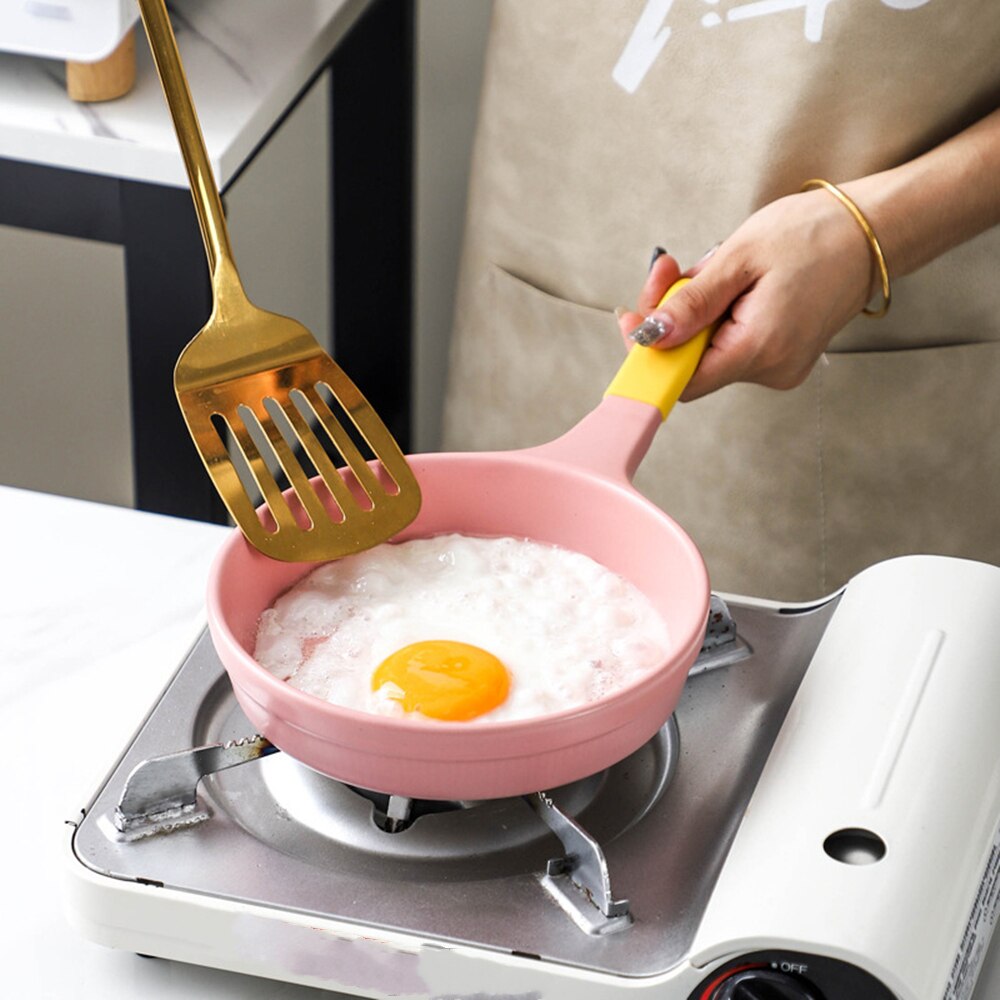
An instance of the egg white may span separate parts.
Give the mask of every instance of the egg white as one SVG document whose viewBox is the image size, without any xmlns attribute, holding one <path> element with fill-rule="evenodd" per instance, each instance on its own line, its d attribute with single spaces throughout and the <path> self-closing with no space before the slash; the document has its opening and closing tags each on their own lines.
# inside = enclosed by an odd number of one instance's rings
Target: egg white
<svg viewBox="0 0 1000 1000">
<path fill-rule="evenodd" d="M 378 547 L 319 567 L 298 583 L 261 615 L 254 657 L 272 673 L 296 687 L 338 705 L 381 714 L 404 714 L 388 684 L 375 693 L 370 688 L 372 673 L 387 656 L 406 645 L 424 640 L 447 639 L 473 644 L 501 659 L 511 675 L 511 691 L 505 702 L 478 720 L 525 719 L 586 704 L 641 676 L 664 660 L 668 646 L 667 627 L 645 596 L 629 582 L 582 554 L 524 539 L 486 538 L 450 534 Z"/>
</svg>

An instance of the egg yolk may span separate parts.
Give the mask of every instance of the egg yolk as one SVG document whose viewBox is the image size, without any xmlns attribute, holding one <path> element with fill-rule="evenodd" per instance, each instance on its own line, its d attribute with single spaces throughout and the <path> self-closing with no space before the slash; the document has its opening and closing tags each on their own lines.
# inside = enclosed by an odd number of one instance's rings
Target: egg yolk
<svg viewBox="0 0 1000 1000">
<path fill-rule="evenodd" d="M 427 640 L 408 645 L 393 653 L 378 666 L 372 676 L 372 691 L 377 690 L 389 682 L 400 690 L 400 695 L 390 695 L 408 712 L 415 711 L 429 717 L 442 720 L 465 721 L 485 714 L 504 702 L 509 692 L 510 675 L 499 659 L 477 646 L 450 640 Z"/>
</svg>

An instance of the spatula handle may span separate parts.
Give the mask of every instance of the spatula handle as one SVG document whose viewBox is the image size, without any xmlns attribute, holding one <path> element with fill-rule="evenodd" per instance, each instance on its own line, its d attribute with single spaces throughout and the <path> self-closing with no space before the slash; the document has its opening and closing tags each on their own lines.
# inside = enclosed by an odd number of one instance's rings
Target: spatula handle
<svg viewBox="0 0 1000 1000">
<path fill-rule="evenodd" d="M 657 406 L 664 421 L 693 375 L 714 331 L 714 326 L 709 326 L 699 332 L 690 340 L 674 348 L 662 349 L 638 346 L 632 348 L 606 391 L 605 395 L 620 396 Z M 691 279 L 681 278 L 671 286 L 660 301 L 661 306 Z"/>
<path fill-rule="evenodd" d="M 232 252 L 222 204 L 200 126 L 184 71 L 175 37 L 164 0 L 137 0 L 153 57 L 174 126 L 189 179 L 195 207 L 204 242 L 210 270 L 214 278 L 220 263 L 232 266 Z"/>
</svg>

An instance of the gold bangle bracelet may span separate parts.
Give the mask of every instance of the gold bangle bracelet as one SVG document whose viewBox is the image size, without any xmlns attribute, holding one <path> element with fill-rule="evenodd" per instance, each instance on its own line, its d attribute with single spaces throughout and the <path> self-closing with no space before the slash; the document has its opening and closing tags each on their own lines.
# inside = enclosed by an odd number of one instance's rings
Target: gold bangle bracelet
<svg viewBox="0 0 1000 1000">
<path fill-rule="evenodd" d="M 866 218 L 851 198 L 835 185 L 825 180 L 816 178 L 806 181 L 802 186 L 802 191 L 818 188 L 824 189 L 838 199 L 851 214 L 860 226 L 868 242 L 878 270 L 881 286 L 882 302 L 879 308 L 873 309 L 866 307 L 862 310 L 864 314 L 874 318 L 885 316 L 891 304 L 891 292 L 889 274 L 884 254 L 874 231 Z"/>
</svg>

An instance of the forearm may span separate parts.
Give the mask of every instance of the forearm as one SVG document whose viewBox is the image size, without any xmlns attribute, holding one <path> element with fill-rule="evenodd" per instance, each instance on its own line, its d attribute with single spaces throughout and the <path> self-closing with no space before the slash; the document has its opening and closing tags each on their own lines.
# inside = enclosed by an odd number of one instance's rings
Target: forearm
<svg viewBox="0 0 1000 1000">
<path fill-rule="evenodd" d="M 890 273 L 894 278 L 911 273 L 945 252 L 1000 223 L 1000 113 L 999 109 L 924 155 L 898 167 L 842 184 L 842 188 L 858 205 L 869 220 L 882 246 Z"/>
</svg>

